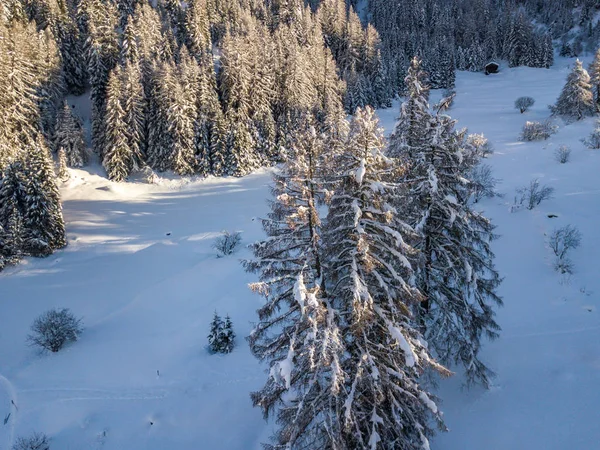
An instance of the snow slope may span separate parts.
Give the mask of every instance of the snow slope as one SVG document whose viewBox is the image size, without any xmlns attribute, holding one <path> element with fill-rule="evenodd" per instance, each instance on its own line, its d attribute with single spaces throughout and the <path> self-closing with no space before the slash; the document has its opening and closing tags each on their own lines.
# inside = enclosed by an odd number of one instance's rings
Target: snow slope
<svg viewBox="0 0 600 450">
<path fill-rule="evenodd" d="M 270 172 L 265 170 L 242 179 L 163 180 L 157 185 L 111 183 L 92 170 L 73 170 L 71 180 L 62 187 L 70 246 L 45 260 L 32 260 L 0 273 L 0 420 L 11 414 L 5 425 L 0 421 L 0 450 L 8 450 L 15 437 L 41 430 L 52 437 L 52 449 L 158 450 L 163 449 L 257 450 L 269 434 L 269 426 L 250 402 L 248 393 L 261 385 L 266 375 L 251 355 L 243 339 L 249 332 L 260 300 L 245 287 L 252 278 L 244 273 L 237 260 L 250 256 L 245 248 L 230 257 L 218 259 L 210 245 L 222 229 L 241 230 L 246 244 L 263 236 L 258 218 L 266 213 Z M 494 243 L 498 269 L 505 278 L 501 291 L 506 306 L 497 313 L 503 331 L 500 339 L 484 348 L 484 357 L 498 374 L 493 390 L 461 390 L 461 375 L 441 382 L 438 391 L 450 432 L 437 436 L 432 445 L 433 450 L 550 450 L 599 448 L 600 429 L 597 425 L 600 370 L 599 271 L 595 256 L 600 252 L 600 236 L 596 231 L 600 217 L 600 151 L 587 150 L 579 141 L 593 128 L 593 120 L 562 126 L 550 140 L 536 144 L 517 141 L 524 120 L 542 120 L 548 116 L 547 105 L 555 101 L 573 60 L 560 59 L 552 69 L 505 69 L 496 76 L 460 72 L 457 81 L 457 98 L 450 114 L 473 132 L 484 132 L 496 148 L 489 160 L 504 197 L 483 200 L 480 207 L 495 221 L 500 238 Z M 53 355 L 40 355 L 24 344 L 29 326 L 37 315 L 53 306 L 70 308 L 84 319 L 86 330 L 80 341 Z M 582 246 L 571 254 L 577 272 L 568 280 L 552 271 L 545 237 L 555 226 L 575 224 L 583 234 Z M 204 350 L 213 310 L 231 314 L 239 344 L 232 355 L 214 356 Z M 532 211 L 509 212 L 515 189 L 536 178 L 556 189 L 554 197 Z M 538 103 L 524 116 L 512 108 L 515 98 L 530 94 Z M 554 161 L 553 150 L 562 143 L 572 146 L 572 161 L 564 166 Z M 388 132 L 392 130 L 398 105 L 379 113 Z"/>
</svg>

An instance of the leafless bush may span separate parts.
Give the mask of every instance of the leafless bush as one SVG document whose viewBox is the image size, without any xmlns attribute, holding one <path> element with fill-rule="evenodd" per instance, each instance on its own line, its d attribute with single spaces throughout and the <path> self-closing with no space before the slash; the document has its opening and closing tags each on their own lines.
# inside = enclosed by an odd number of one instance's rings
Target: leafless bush
<svg viewBox="0 0 600 450">
<path fill-rule="evenodd" d="M 577 228 L 571 225 L 568 225 L 554 230 L 550 236 L 548 242 L 549 246 L 557 258 L 564 258 L 569 250 L 579 247 L 581 240 L 581 234 Z"/>
<path fill-rule="evenodd" d="M 556 161 L 562 164 L 566 163 L 570 160 L 571 150 L 568 146 L 564 145 L 562 145 L 555 151 L 554 155 Z"/>
<path fill-rule="evenodd" d="M 223 231 L 221 236 L 217 238 L 214 244 L 214 247 L 217 251 L 217 256 L 222 257 L 233 254 L 241 241 L 241 233 L 234 231 L 233 232 L 227 231 Z"/>
<path fill-rule="evenodd" d="M 467 136 L 466 141 L 468 145 L 472 147 L 475 154 L 479 157 L 486 157 L 493 153 L 493 149 L 492 145 L 486 137 L 482 134 L 471 134 Z"/>
<path fill-rule="evenodd" d="M 538 179 L 535 179 L 531 181 L 529 186 L 524 187 L 517 189 L 517 196 L 515 199 L 515 204 L 520 206 L 524 205 L 527 209 L 532 210 L 543 201 L 551 198 L 554 191 L 554 188 L 546 186 L 541 186 Z"/>
<path fill-rule="evenodd" d="M 554 269 L 561 274 L 573 274 L 573 264 L 567 254 L 570 250 L 579 247 L 581 240 L 581 234 L 577 228 L 568 224 L 567 226 L 556 229 L 553 231 L 548 240 L 548 244 L 555 256 Z"/>
<path fill-rule="evenodd" d="M 526 97 L 521 97 L 516 100 L 515 103 L 515 108 L 519 110 L 521 114 L 522 114 L 528 110 L 535 104 L 535 100 L 531 97 L 525 96 Z"/>
<path fill-rule="evenodd" d="M 592 132 L 586 139 L 582 139 L 582 141 L 588 148 L 593 149 L 600 149 L 600 121 L 598 121 L 596 125 L 596 127 Z"/>
<path fill-rule="evenodd" d="M 36 319 L 31 327 L 32 334 L 28 335 L 27 339 L 30 344 L 52 352 L 57 352 L 67 343 L 76 341 L 79 335 L 82 331 L 82 321 L 74 316 L 69 309 L 64 308 L 62 309 L 53 309 L 44 313 Z"/>
<path fill-rule="evenodd" d="M 486 197 L 490 198 L 495 196 L 496 194 L 495 188 L 498 180 L 493 177 L 491 166 L 484 164 L 479 164 L 472 169 L 470 173 L 470 189 L 473 200 L 476 204 L 480 200 Z"/>
<path fill-rule="evenodd" d="M 548 139 L 551 135 L 556 133 L 557 127 L 547 120 L 548 121 L 540 122 L 527 121 L 523 127 L 521 135 L 521 140 L 526 141 L 535 141 Z"/>
<path fill-rule="evenodd" d="M 50 445 L 48 437 L 42 433 L 35 433 L 30 436 L 26 437 L 18 437 L 11 450 L 50 450 Z"/>
</svg>

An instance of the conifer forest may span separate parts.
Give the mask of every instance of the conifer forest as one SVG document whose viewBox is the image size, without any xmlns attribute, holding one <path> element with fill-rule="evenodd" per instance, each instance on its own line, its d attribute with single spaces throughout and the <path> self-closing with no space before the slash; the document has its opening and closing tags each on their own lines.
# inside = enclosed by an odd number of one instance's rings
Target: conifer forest
<svg viewBox="0 0 600 450">
<path fill-rule="evenodd" d="M 600 247 L 600 2 L 587 0 L 0 0 L 0 420 L 0 450 L 200 450 L 552 450 L 600 448 L 597 408 L 600 398 L 600 284 L 597 257 Z"/>
</svg>

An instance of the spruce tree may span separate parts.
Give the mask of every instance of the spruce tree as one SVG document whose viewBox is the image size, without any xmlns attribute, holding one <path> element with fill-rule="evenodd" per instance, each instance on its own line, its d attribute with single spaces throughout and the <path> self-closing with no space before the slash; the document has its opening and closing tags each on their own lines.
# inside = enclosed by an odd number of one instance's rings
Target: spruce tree
<svg viewBox="0 0 600 450">
<path fill-rule="evenodd" d="M 76 26 L 68 15 L 64 13 L 56 23 L 56 34 L 59 45 L 65 82 L 68 91 L 75 95 L 80 95 L 84 93 L 87 81 L 87 72 L 84 58 L 82 58 L 83 52 L 83 41 L 79 32 Z"/>
<path fill-rule="evenodd" d="M 430 427 L 431 418 L 442 424 L 440 412 L 428 393 L 419 385 L 418 380 L 424 369 L 428 367 L 448 373 L 431 358 L 414 324 L 410 311 L 420 301 L 420 294 L 411 284 L 413 273 L 410 261 L 416 252 L 408 243 L 411 233 L 410 228 L 399 218 L 390 201 L 395 195 L 396 187 L 388 181 L 394 177 L 395 167 L 383 154 L 384 139 L 373 109 L 357 110 L 351 124 L 346 150 L 339 158 L 337 166 L 345 168 L 330 204 L 324 240 L 326 249 L 326 271 L 333 311 L 338 319 L 344 348 L 339 365 L 344 376 L 343 386 L 330 401 L 337 411 L 328 427 L 334 441 L 321 448 L 335 448 L 372 449 L 427 449 L 428 438 L 433 431 Z"/>
<path fill-rule="evenodd" d="M 590 77 L 586 70 L 584 69 L 580 60 L 576 60 L 575 64 L 570 74 L 568 75 L 566 83 L 556 103 L 550 108 L 553 114 L 560 115 L 570 119 L 579 120 L 592 115 L 596 112 L 596 107 L 590 81 Z"/>
<path fill-rule="evenodd" d="M 7 167 L 0 179 L 0 270 L 6 266 L 17 263 L 23 252 L 23 212 L 25 207 L 26 185 L 25 175 L 21 161 L 15 161 Z"/>
<path fill-rule="evenodd" d="M 222 353 L 230 353 L 233 351 L 235 344 L 235 339 L 236 335 L 233 329 L 233 325 L 229 315 L 226 315 L 221 338 L 222 348 Z"/>
<path fill-rule="evenodd" d="M 108 178 L 114 181 L 125 181 L 133 169 L 135 162 L 135 156 L 129 144 L 127 124 L 125 120 L 125 112 L 122 107 L 121 102 L 121 71 L 118 66 L 111 73 L 106 91 L 107 95 L 105 117 L 106 122 L 104 128 L 105 131 L 103 156 L 102 163 L 107 173 Z"/>
<path fill-rule="evenodd" d="M 410 158 L 422 145 L 429 115 L 429 107 L 428 103 L 429 93 L 429 87 L 426 81 L 426 75 L 421 68 L 421 63 L 419 59 L 415 57 L 412 61 L 405 79 L 406 93 L 406 101 L 402 103 L 399 118 L 395 129 L 391 135 L 388 150 L 388 155 L 395 158 L 404 157 Z"/>
<path fill-rule="evenodd" d="M 84 137 L 84 131 L 79 119 L 75 117 L 70 106 L 65 99 L 62 107 L 58 115 L 55 131 L 54 144 L 57 149 L 63 148 L 66 156 L 66 162 L 69 167 L 83 167 L 87 162 L 87 152 Z"/>
<path fill-rule="evenodd" d="M 215 312 L 210 327 L 210 331 L 208 336 L 209 348 L 210 353 L 221 353 L 223 349 L 222 343 L 222 339 L 224 327 L 224 324 L 220 316 Z"/>
<path fill-rule="evenodd" d="M 266 302 L 258 311 L 258 322 L 249 337 L 251 351 L 260 360 L 266 361 L 270 368 L 270 374 L 263 388 L 251 394 L 253 404 L 261 408 L 265 417 L 276 416 L 280 426 L 273 437 L 274 445 L 266 448 L 301 448 L 303 443 L 311 448 L 327 448 L 327 443 L 336 442 L 322 426 L 323 420 L 335 421 L 335 406 L 328 401 L 342 388 L 343 376 L 340 366 L 340 359 L 343 349 L 335 311 L 327 297 L 321 258 L 321 222 L 316 198 L 322 190 L 321 175 L 324 148 L 322 139 L 309 122 L 304 121 L 285 157 L 281 172 L 275 174 L 270 213 L 262 222 L 267 238 L 252 245 L 254 260 L 244 262 L 247 271 L 258 274 L 259 281 L 251 285 L 252 290 L 265 297 Z"/>
<path fill-rule="evenodd" d="M 127 61 L 122 70 L 121 93 L 121 104 L 123 108 L 127 142 L 132 155 L 132 166 L 133 170 L 140 169 L 144 164 L 144 152 L 147 147 L 147 142 L 145 138 L 146 114 L 146 100 L 141 80 L 141 73 L 139 64 L 136 62 Z"/>
<path fill-rule="evenodd" d="M 48 150 L 40 136 L 27 151 L 24 168 L 26 180 L 25 187 L 25 197 L 22 201 L 24 205 L 23 212 L 23 222 L 24 236 L 23 241 L 24 253 L 34 256 L 47 256 L 55 249 L 63 248 L 66 244 L 66 237 L 59 192 L 56 184 L 53 163 Z"/>
<path fill-rule="evenodd" d="M 588 71 L 590 76 L 590 82 L 592 83 L 595 96 L 596 108 L 600 108 L 600 47 L 596 52 L 593 60 L 589 67 Z"/>
<path fill-rule="evenodd" d="M 69 174 L 67 164 L 67 158 L 65 150 L 63 147 L 60 147 L 57 152 L 57 159 L 58 157 L 57 166 L 57 177 L 62 180 L 66 180 L 69 178 Z"/>
</svg>

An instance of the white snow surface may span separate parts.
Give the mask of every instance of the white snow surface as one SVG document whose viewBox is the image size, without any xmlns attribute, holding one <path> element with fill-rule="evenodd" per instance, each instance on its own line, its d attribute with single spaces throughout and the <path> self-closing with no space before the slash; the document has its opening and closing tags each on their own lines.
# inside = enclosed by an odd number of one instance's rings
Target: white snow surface
<svg viewBox="0 0 600 450">
<path fill-rule="evenodd" d="M 98 167 L 71 171 L 72 179 L 61 187 L 70 246 L 45 259 L 30 259 L 0 275 L 0 449 L 8 450 L 15 438 L 38 430 L 51 436 L 53 449 L 134 450 L 258 450 L 270 433 L 273 425 L 263 422 L 260 409 L 252 408 L 248 393 L 261 387 L 269 373 L 251 356 L 245 341 L 262 300 L 246 287 L 255 278 L 243 272 L 238 260 L 251 256 L 245 247 L 230 257 L 217 258 L 211 245 L 222 229 L 242 230 L 243 245 L 264 237 L 258 218 L 266 215 L 270 171 L 263 170 L 242 179 L 164 180 L 158 185 L 107 182 Z M 500 237 L 493 245 L 498 270 L 505 279 L 499 291 L 506 303 L 496 317 L 503 329 L 499 340 L 485 345 L 482 357 L 499 374 L 492 389 L 461 390 L 461 374 L 441 381 L 436 393 L 450 431 L 438 435 L 430 442 L 433 450 L 553 450 L 598 448 L 600 437 L 597 406 L 600 402 L 600 321 L 598 316 L 600 233 L 600 151 L 587 150 L 580 141 L 594 128 L 594 118 L 561 127 L 548 141 L 529 143 L 517 141 L 524 121 L 548 118 L 547 105 L 555 102 L 573 60 L 559 59 L 552 70 L 502 67 L 500 74 L 458 73 L 455 105 L 447 112 L 472 132 L 485 133 L 496 149 L 488 159 L 505 197 L 481 200 L 479 207 L 495 222 Z M 51 307 L 67 307 L 84 320 L 85 330 L 80 340 L 56 354 L 39 354 L 24 343 L 34 317 Z M 583 234 L 582 246 L 571 254 L 576 273 L 567 280 L 554 273 L 544 237 L 554 228 L 568 224 L 576 225 Z M 205 347 L 213 311 L 231 315 L 238 338 L 234 353 L 222 356 L 208 354 Z M 508 212 L 516 189 L 535 178 L 555 188 L 554 198 L 529 211 Z M 522 115 L 512 107 L 515 99 L 524 94 L 537 99 L 534 108 Z M 572 162 L 558 165 L 552 154 L 561 143 L 572 146 Z M 399 112 L 397 102 L 393 108 L 379 112 L 384 126 L 389 133 Z"/>
</svg>

